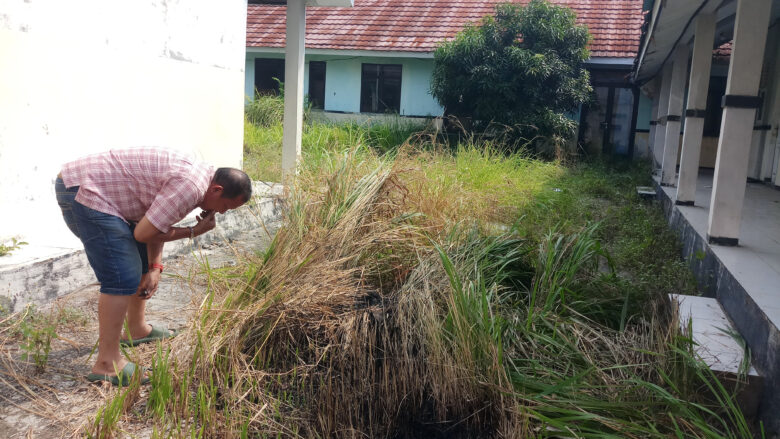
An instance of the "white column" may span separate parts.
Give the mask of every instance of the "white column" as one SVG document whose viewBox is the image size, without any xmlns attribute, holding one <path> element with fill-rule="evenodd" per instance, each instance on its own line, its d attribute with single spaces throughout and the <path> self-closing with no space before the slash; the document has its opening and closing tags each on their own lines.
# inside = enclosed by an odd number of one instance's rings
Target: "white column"
<svg viewBox="0 0 780 439">
<path fill-rule="evenodd" d="M 676 47 L 673 56 L 672 63 L 673 63 L 666 121 L 665 143 L 663 155 L 661 179 L 661 185 L 670 186 L 676 186 L 676 170 L 680 139 L 681 118 L 683 106 L 683 97 L 685 90 L 685 85 L 688 68 L 688 58 L 689 50 L 686 44 L 681 44 Z"/>
<path fill-rule="evenodd" d="M 301 149 L 303 110 L 304 57 L 305 49 L 305 0 L 287 0 L 286 19 L 285 77 L 284 86 L 284 111 L 282 149 L 282 181 L 286 183 L 295 173 L 301 154 Z"/>
<path fill-rule="evenodd" d="M 772 0 L 739 0 L 735 20 L 733 43 L 726 90 L 726 94 L 723 99 L 724 108 L 717 154 L 712 195 L 709 212 L 708 239 L 710 243 L 729 245 L 736 245 L 738 241 L 742 207 L 745 193 L 749 150 L 753 131 L 760 74 L 763 61 Z"/>
<path fill-rule="evenodd" d="M 695 198 L 705 113 L 710 77 L 712 54 L 712 47 L 714 42 L 715 14 L 701 14 L 696 18 L 695 31 L 695 36 L 690 75 L 685 124 L 680 165 L 680 172 L 677 191 L 676 204 L 685 205 L 694 205 Z"/>
<path fill-rule="evenodd" d="M 660 168 L 663 158 L 663 153 L 665 142 L 665 123 L 668 107 L 670 84 L 671 86 L 672 67 L 670 63 L 666 63 L 662 71 L 661 89 L 659 93 L 658 106 L 656 115 L 655 136 L 653 147 L 654 168 Z"/>
</svg>

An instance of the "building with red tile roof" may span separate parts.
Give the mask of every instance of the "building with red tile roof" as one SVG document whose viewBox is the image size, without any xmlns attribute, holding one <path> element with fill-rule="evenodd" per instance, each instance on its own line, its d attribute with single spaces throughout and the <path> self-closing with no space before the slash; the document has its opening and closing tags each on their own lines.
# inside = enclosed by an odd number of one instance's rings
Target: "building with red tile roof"
<svg viewBox="0 0 780 439">
<path fill-rule="evenodd" d="M 310 7 L 306 9 L 305 61 L 304 88 L 315 107 L 333 113 L 378 113 L 393 112 L 405 116 L 435 117 L 443 114 L 444 110 L 429 93 L 434 49 L 443 41 L 451 40 L 469 24 L 478 25 L 483 17 L 494 13 L 499 1 L 445 0 L 355 0 L 352 8 Z M 634 145 L 633 129 L 639 95 L 627 79 L 639 47 L 644 16 L 642 0 L 551 0 L 553 4 L 569 7 L 576 13 L 578 23 L 586 25 L 591 33 L 589 68 L 596 87 L 599 104 L 576 115 L 582 121 L 581 140 L 597 151 L 609 148 L 621 154 L 632 154 Z M 286 19 L 286 5 L 249 4 L 247 18 L 246 95 L 271 92 L 278 87 L 274 78 L 283 78 Z M 602 129 L 605 121 L 614 128 Z M 526 5 L 531 0 L 519 0 L 519 4 Z"/>
<path fill-rule="evenodd" d="M 469 23 L 478 24 L 482 17 L 493 14 L 500 1 L 442 0 L 398 0 L 394 1 L 356 0 L 353 8 L 312 7 L 307 9 L 306 26 L 306 50 L 350 50 L 396 52 L 431 53 L 441 41 L 450 40 Z M 589 47 L 593 58 L 634 58 L 638 52 L 643 16 L 642 0 L 553 0 L 553 4 L 569 7 L 576 13 L 579 23 L 587 26 L 592 36 L 592 41 Z M 249 5 L 247 23 L 247 47 L 283 48 L 285 44 L 286 5 Z M 526 0 L 517 3 L 528 4 Z"/>
</svg>

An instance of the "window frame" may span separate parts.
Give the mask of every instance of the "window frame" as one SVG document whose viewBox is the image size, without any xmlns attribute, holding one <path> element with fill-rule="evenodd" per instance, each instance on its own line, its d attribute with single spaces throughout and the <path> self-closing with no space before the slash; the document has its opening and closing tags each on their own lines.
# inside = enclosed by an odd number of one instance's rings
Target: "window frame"
<svg viewBox="0 0 780 439">
<path fill-rule="evenodd" d="M 361 72 L 360 113 L 393 113 L 400 114 L 403 70 L 403 64 L 393 64 L 361 63 Z"/>
<path fill-rule="evenodd" d="M 285 62 L 284 58 L 273 58 L 259 57 L 254 60 L 255 64 L 254 75 L 254 94 L 273 95 L 279 95 L 279 84 L 271 78 L 275 77 L 283 82 L 285 73 Z M 270 88 L 260 88 L 260 80 L 271 86 Z M 260 74 L 268 72 L 269 76 L 266 78 L 259 78 Z M 268 63 L 270 68 L 259 68 L 262 63 Z M 273 75 L 274 71 L 281 74 L 277 75 Z"/>
</svg>

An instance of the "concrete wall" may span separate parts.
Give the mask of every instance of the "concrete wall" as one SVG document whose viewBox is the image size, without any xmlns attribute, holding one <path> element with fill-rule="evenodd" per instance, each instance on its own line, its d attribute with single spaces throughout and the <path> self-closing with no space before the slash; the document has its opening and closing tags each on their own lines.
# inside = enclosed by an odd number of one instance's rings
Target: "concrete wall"
<svg viewBox="0 0 780 439">
<path fill-rule="evenodd" d="M 640 132 L 635 132 L 634 159 L 649 159 L 651 152 L 649 146 L 649 132 L 645 131 Z"/>
<path fill-rule="evenodd" d="M 775 186 L 780 186 L 780 180 L 778 176 L 780 172 L 780 51 L 780 26 L 776 25 L 769 30 L 766 58 L 765 62 L 772 78 L 769 82 L 764 100 L 765 104 L 764 108 L 766 113 L 764 119 L 764 123 L 770 126 L 764 137 L 764 150 L 762 172 L 762 179 L 770 179 Z"/>
<path fill-rule="evenodd" d="M 390 64 L 402 64 L 400 116 L 441 116 L 444 110 L 429 93 L 430 79 L 433 67 L 433 58 L 415 58 L 324 55 L 307 54 L 304 84 L 304 92 L 308 91 L 308 61 L 326 61 L 325 111 L 356 113 L 360 113 L 361 71 L 363 63 Z M 254 66 L 256 58 L 284 58 L 284 54 L 279 51 L 270 50 L 266 52 L 248 52 L 246 56 L 244 93 L 248 97 L 253 96 L 254 80 Z"/>
<path fill-rule="evenodd" d="M 86 154 L 113 148 L 150 145 L 174 148 L 190 152 L 216 165 L 242 166 L 242 127 L 246 2 L 241 0 L 214 2 L 206 0 L 152 0 L 145 2 L 122 2 L 114 0 L 77 0 L 65 2 L 52 0 L 0 0 L 0 157 L 0 210 L 5 213 L 0 220 L 0 236 L 26 236 L 50 229 L 53 236 L 70 235 L 59 216 L 53 194 L 52 182 L 62 163 Z"/>
<path fill-rule="evenodd" d="M 316 109 L 312 109 L 309 115 L 311 121 L 332 124 L 355 123 L 363 125 L 382 124 L 412 126 L 412 125 L 422 129 L 429 126 L 436 130 L 442 130 L 442 118 L 412 117 L 399 117 L 398 115 L 390 114 L 356 113 L 345 113 L 329 112 Z"/>
</svg>

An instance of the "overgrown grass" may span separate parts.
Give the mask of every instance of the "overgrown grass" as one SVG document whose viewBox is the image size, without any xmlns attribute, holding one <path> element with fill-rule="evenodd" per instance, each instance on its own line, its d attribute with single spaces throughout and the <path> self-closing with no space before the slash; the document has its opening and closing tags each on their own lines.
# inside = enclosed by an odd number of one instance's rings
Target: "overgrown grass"
<svg viewBox="0 0 780 439">
<path fill-rule="evenodd" d="M 586 163 L 568 166 L 500 152 L 498 146 L 469 141 L 454 148 L 433 144 L 424 136 L 401 148 L 374 147 L 366 126 L 311 124 L 304 133 L 305 164 L 286 199 L 284 222 L 266 252 L 242 261 L 230 272 L 205 269 L 210 281 L 206 299 L 191 328 L 173 341 L 172 352 L 158 351 L 148 409 L 155 422 L 154 437 L 414 437 L 426 438 L 533 437 L 649 437 L 748 438 L 753 433 L 728 392 L 695 356 L 692 340 L 681 331 L 667 293 L 693 292 L 692 277 L 679 260 L 679 250 L 657 207 L 634 198 L 632 186 L 648 177 L 641 165 Z M 282 139 L 274 126 L 256 132 L 260 139 Z M 259 162 L 265 146 L 248 146 Z"/>
<path fill-rule="evenodd" d="M 255 98 L 245 104 L 245 112 L 246 120 L 252 124 L 259 127 L 273 127 L 282 123 L 284 112 L 284 101 L 283 96 L 263 95 L 257 95 Z"/>
<path fill-rule="evenodd" d="M 426 133 L 419 134 L 421 125 L 396 119 L 386 123 L 359 123 L 353 122 L 338 124 L 319 122 L 311 122 L 304 124 L 302 136 L 302 148 L 303 162 L 308 166 L 318 166 L 324 156 L 333 151 L 345 150 L 354 147 L 369 147 L 380 152 L 391 152 L 410 138 L 429 137 Z M 282 138 L 283 132 L 280 118 L 278 123 L 267 126 L 252 123 L 248 111 L 244 124 L 244 169 L 255 180 L 279 182 L 281 178 Z"/>
</svg>

